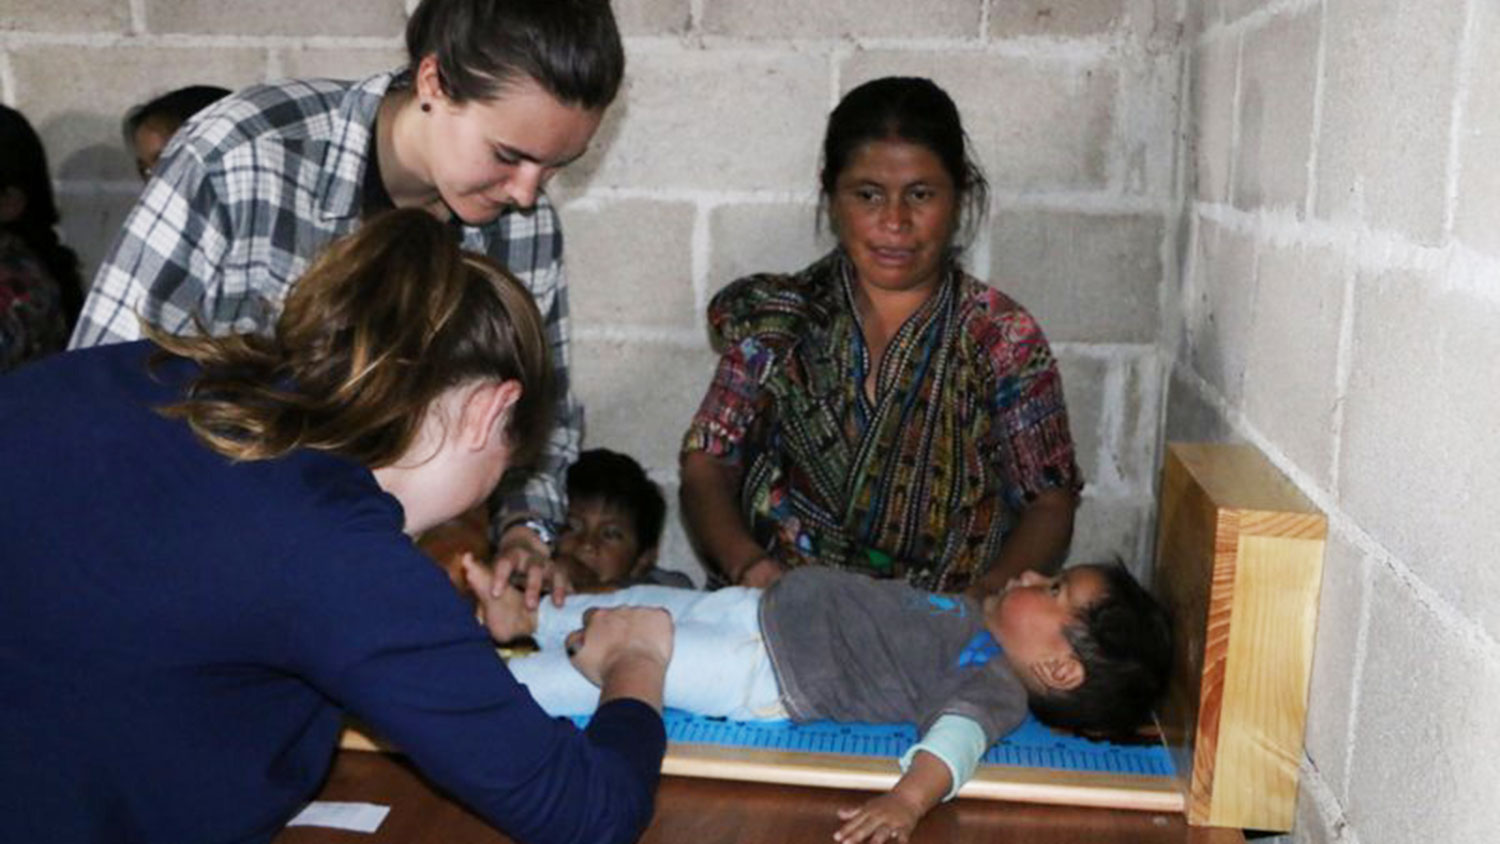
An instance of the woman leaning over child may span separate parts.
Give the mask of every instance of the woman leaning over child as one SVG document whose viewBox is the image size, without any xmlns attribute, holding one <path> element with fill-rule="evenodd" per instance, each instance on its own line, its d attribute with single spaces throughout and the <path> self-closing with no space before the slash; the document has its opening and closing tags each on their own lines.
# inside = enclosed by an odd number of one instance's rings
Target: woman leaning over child
<svg viewBox="0 0 1500 844">
<path fill-rule="evenodd" d="M 446 226 L 420 210 L 376 216 L 318 260 L 293 290 L 271 336 L 167 337 L 59 355 L 0 380 L 0 440 L 27 445 L 0 451 L 4 489 L 29 491 L 0 505 L 0 642 L 0 698 L 7 702 L 0 728 L 0 791 L 11 798 L 0 828 L 4 840 L 267 841 L 314 794 L 330 763 L 344 711 L 353 713 L 403 750 L 422 771 L 504 832 L 526 842 L 633 841 L 648 820 L 665 739 L 659 713 L 663 675 L 671 652 L 671 623 L 661 611 L 638 609 L 594 616 L 574 664 L 601 687 L 599 715 L 585 732 L 548 717 L 505 669 L 474 614 L 408 537 L 481 501 L 508 467 L 534 458 L 547 434 L 550 401 L 548 352 L 541 318 L 526 291 L 495 263 L 460 251 Z"/>
<path fill-rule="evenodd" d="M 84 347 L 138 339 L 143 322 L 169 333 L 191 333 L 198 322 L 216 334 L 268 329 L 278 307 L 314 257 L 332 240 L 356 230 L 370 215 L 393 208 L 420 208 L 448 225 L 449 236 L 471 251 L 483 252 L 513 272 L 534 296 L 542 313 L 555 375 L 554 426 L 535 468 L 508 479 L 496 522 L 498 553 L 512 562 L 543 566 L 552 549 L 546 544 L 565 517 L 562 473 L 578 452 L 583 414 L 568 389 L 569 309 L 560 218 L 544 191 L 553 175 L 583 155 L 620 86 L 626 60 L 609 0 L 421 0 L 412 11 L 406 29 L 407 66 L 356 81 L 286 80 L 240 90 L 206 109 L 174 136 L 96 277 L 71 344 Z"/>
</svg>

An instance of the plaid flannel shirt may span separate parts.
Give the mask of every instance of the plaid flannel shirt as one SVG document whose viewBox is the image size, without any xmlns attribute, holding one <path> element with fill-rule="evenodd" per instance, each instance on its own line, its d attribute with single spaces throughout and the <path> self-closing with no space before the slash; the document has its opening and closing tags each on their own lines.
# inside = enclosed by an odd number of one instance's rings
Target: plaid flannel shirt
<svg viewBox="0 0 1500 844">
<path fill-rule="evenodd" d="M 74 348 L 140 339 L 140 319 L 173 333 L 193 332 L 195 318 L 215 334 L 269 330 L 292 283 L 329 242 L 358 228 L 372 130 L 381 98 L 400 74 L 388 71 L 357 82 L 297 80 L 250 88 L 207 108 L 176 134 L 96 277 L 71 343 Z M 538 515 L 559 524 L 567 518 L 563 473 L 577 455 L 582 433 L 582 411 L 569 390 L 569 313 L 558 215 L 543 195 L 533 210 L 508 212 L 490 224 L 472 227 L 455 220 L 452 227 L 465 249 L 486 254 L 508 268 L 530 289 L 543 316 L 559 388 L 554 427 L 539 465 L 527 478 L 507 477 L 496 500 L 505 524 L 522 515 Z"/>
</svg>

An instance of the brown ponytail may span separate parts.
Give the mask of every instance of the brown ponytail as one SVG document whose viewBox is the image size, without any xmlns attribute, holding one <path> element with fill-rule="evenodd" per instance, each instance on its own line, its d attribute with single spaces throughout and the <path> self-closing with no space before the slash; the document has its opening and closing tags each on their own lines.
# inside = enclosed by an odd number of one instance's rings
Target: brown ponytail
<svg viewBox="0 0 1500 844">
<path fill-rule="evenodd" d="M 529 293 L 510 274 L 485 257 L 461 251 L 448 228 L 423 211 L 408 208 L 382 214 L 328 248 L 293 287 L 272 336 L 174 337 L 151 331 L 151 338 L 167 351 L 195 361 L 202 369 L 182 402 L 161 409 L 164 416 L 185 419 L 202 442 L 235 461 L 271 459 L 302 447 L 335 453 L 376 469 L 404 455 L 418 431 L 430 404 L 448 388 L 473 380 L 517 380 L 524 391 L 511 415 L 509 432 L 513 465 L 524 465 L 539 453 L 550 428 L 552 374 L 541 318 Z"/>
</svg>

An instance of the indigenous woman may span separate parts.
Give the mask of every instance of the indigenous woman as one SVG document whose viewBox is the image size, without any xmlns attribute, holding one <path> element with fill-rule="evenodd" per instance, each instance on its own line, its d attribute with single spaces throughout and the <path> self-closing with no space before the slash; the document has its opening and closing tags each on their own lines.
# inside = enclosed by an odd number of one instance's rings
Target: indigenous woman
<svg viewBox="0 0 1500 844">
<path fill-rule="evenodd" d="M 942 591 L 998 589 L 1022 571 L 1058 566 L 1070 540 L 1080 481 L 1056 363 L 1039 325 L 1019 304 L 961 270 L 959 232 L 975 228 L 987 205 L 986 182 L 970 156 L 957 108 L 944 91 L 926 79 L 884 78 L 861 85 L 847 94 L 831 115 L 824 142 L 820 195 L 839 245 L 832 253 L 793 275 L 756 275 L 733 282 L 712 299 L 708 317 L 722 356 L 713 381 L 684 439 L 682 460 L 684 514 L 695 540 L 728 581 L 766 586 L 791 566 L 831 564 Z"/>
</svg>

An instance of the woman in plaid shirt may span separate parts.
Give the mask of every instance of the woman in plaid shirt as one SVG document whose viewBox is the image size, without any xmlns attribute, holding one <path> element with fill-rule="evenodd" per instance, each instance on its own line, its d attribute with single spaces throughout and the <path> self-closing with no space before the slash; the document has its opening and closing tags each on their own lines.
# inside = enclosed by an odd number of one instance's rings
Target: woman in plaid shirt
<svg viewBox="0 0 1500 844">
<path fill-rule="evenodd" d="M 78 348 L 141 338 L 143 322 L 174 334 L 192 333 L 198 325 L 214 334 L 268 330 L 291 286 L 328 242 L 355 229 L 372 213 L 394 207 L 421 207 L 448 224 L 464 248 L 491 256 L 524 281 L 543 314 L 559 384 L 554 427 L 536 472 L 503 484 L 500 553 L 521 566 L 548 559 L 549 528 L 565 520 L 563 473 L 578 453 L 582 414 L 569 389 L 569 315 L 558 215 L 542 190 L 550 177 L 584 153 L 624 75 L 623 46 L 607 0 L 422 0 L 407 24 L 408 67 L 356 81 L 296 80 L 250 87 L 201 112 L 174 137 L 98 274 L 71 342 Z"/>
</svg>

